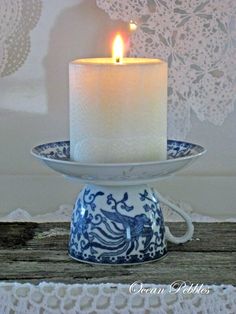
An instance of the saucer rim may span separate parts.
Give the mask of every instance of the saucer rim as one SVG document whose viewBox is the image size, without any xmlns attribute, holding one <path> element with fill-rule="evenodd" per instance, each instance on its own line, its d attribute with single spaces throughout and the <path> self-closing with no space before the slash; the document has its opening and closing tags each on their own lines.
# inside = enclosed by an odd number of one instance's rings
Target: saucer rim
<svg viewBox="0 0 236 314">
<path fill-rule="evenodd" d="M 199 150 L 199 152 L 194 153 L 196 154 L 191 154 L 187 156 L 163 160 L 149 161 L 136 162 L 114 163 L 89 163 L 70 160 L 66 160 L 62 158 L 52 158 L 46 157 L 40 154 L 37 150 L 39 147 L 59 144 L 66 143 L 70 145 L 70 141 L 68 140 L 59 140 L 59 141 L 43 143 L 35 146 L 31 149 L 31 155 L 42 160 L 52 162 L 61 163 L 79 166 L 85 166 L 96 167 L 100 166 L 105 167 L 113 167 L 136 166 L 142 166 L 162 164 L 167 164 L 175 162 L 180 161 L 191 159 L 204 155 L 207 151 L 203 146 L 193 143 L 185 141 L 176 140 L 168 139 L 168 143 L 170 141 L 172 142 L 176 142 L 180 144 L 185 144 L 192 145 L 194 150 L 195 149 Z"/>
</svg>

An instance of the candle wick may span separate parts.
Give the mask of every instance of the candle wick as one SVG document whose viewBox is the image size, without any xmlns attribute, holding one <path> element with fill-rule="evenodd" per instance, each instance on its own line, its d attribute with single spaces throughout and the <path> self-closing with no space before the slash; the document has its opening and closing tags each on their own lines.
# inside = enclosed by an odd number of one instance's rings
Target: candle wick
<svg viewBox="0 0 236 314">
<path fill-rule="evenodd" d="M 116 63 L 120 63 L 120 57 L 116 57 Z"/>
</svg>

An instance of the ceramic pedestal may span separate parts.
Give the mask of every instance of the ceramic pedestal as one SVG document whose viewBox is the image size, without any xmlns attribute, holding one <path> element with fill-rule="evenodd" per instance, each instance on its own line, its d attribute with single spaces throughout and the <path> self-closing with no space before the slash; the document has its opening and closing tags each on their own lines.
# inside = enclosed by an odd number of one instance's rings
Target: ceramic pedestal
<svg viewBox="0 0 236 314">
<path fill-rule="evenodd" d="M 167 160 L 150 162 L 134 163 L 108 164 L 81 163 L 70 160 L 70 143 L 65 141 L 43 144 L 33 148 L 32 154 L 41 160 L 49 167 L 67 176 L 75 178 L 79 181 L 87 184 L 79 194 L 74 207 L 71 224 L 71 229 L 69 245 L 69 253 L 71 257 L 79 261 L 90 263 L 111 264 L 133 264 L 147 262 L 159 259 L 165 256 L 167 252 L 167 241 L 177 243 L 183 243 L 191 239 L 194 229 L 190 217 L 182 210 L 162 197 L 158 192 L 153 190 L 148 184 L 168 175 L 172 174 L 188 165 L 205 152 L 204 148 L 198 145 L 185 142 L 168 140 Z M 164 203 L 181 216 L 187 224 L 187 231 L 182 237 L 174 237 L 164 222 L 160 203 Z"/>
<path fill-rule="evenodd" d="M 188 229 L 187 234 L 183 237 L 174 237 L 165 226 L 159 199 L 157 193 L 147 185 L 140 185 L 125 187 L 111 187 L 91 185 L 86 185 L 80 193 L 75 204 L 72 217 L 70 238 L 69 245 L 69 253 L 72 258 L 83 262 L 109 264 L 129 264 L 146 262 L 162 258 L 167 254 L 167 240 L 177 243 L 182 243 L 191 239 L 194 229 L 190 217 L 180 209 L 177 209 L 178 213 L 186 220 Z"/>
</svg>

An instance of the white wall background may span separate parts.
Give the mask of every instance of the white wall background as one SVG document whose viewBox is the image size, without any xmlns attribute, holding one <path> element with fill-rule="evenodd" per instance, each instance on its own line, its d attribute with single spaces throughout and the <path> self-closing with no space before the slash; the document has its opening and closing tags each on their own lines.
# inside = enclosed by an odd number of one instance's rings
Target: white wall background
<svg viewBox="0 0 236 314">
<path fill-rule="evenodd" d="M 111 34 L 118 30 L 128 31 L 128 26 L 122 22 L 112 21 L 102 10 L 98 9 L 94 0 L 52 0 L 48 1 L 44 0 L 42 14 L 36 27 L 31 33 L 31 51 L 24 65 L 15 73 L 0 79 L 0 216 L 18 208 L 23 208 L 33 213 L 43 213 L 57 209 L 60 204 L 72 204 L 77 193 L 81 186 L 69 181 L 47 169 L 30 155 L 31 147 L 39 143 L 63 139 L 67 139 L 69 134 L 68 101 L 68 62 L 78 57 L 106 56 L 110 54 L 110 42 Z M 192 114 L 192 129 L 187 139 L 205 146 L 209 152 L 192 166 L 175 177 L 161 181 L 157 185 L 162 193 L 169 195 L 174 199 L 184 201 L 190 204 L 195 211 L 209 215 L 229 217 L 236 216 L 236 112 L 233 112 L 221 127 L 217 127 L 205 122 L 201 122 Z"/>
</svg>

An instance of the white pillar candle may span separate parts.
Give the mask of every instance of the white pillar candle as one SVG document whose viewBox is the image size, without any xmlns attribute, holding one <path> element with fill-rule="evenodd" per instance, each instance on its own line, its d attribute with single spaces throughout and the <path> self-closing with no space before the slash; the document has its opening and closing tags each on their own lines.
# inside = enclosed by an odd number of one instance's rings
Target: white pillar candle
<svg viewBox="0 0 236 314">
<path fill-rule="evenodd" d="M 102 58 L 80 59 L 71 62 L 69 67 L 70 89 L 70 139 L 71 159 L 82 162 L 99 163 L 140 162 L 166 159 L 167 149 L 167 63 L 158 59 L 134 58 L 125 58 L 121 61 L 117 56 L 115 62 L 113 58 Z"/>
</svg>

